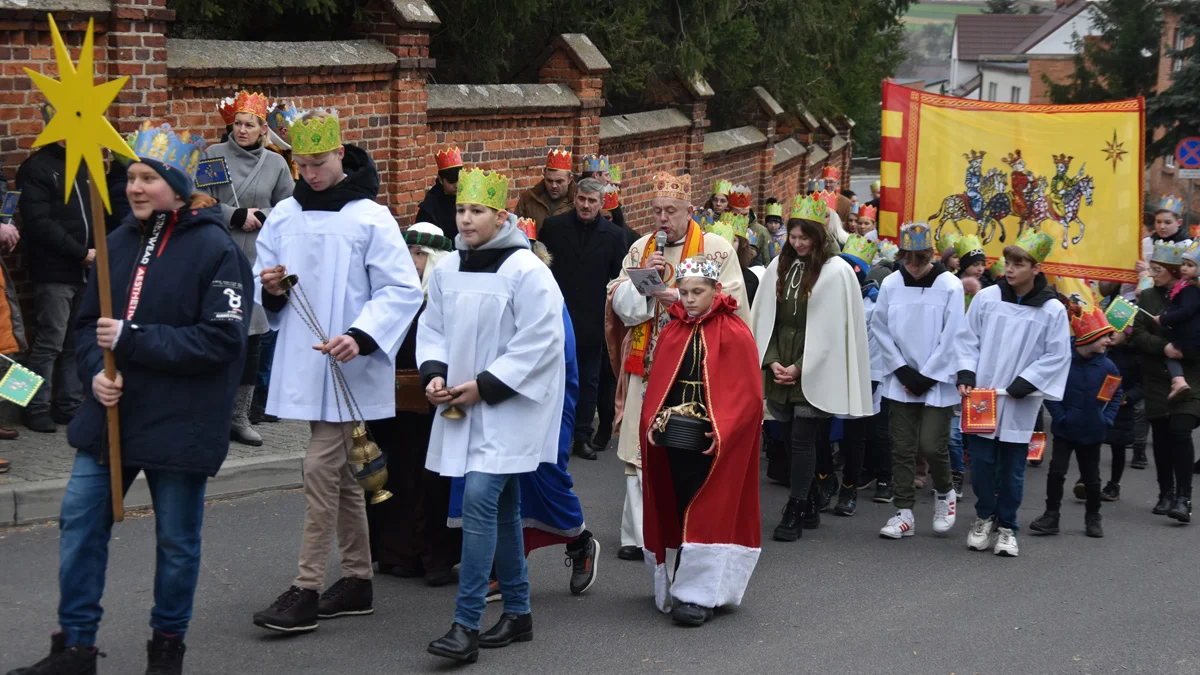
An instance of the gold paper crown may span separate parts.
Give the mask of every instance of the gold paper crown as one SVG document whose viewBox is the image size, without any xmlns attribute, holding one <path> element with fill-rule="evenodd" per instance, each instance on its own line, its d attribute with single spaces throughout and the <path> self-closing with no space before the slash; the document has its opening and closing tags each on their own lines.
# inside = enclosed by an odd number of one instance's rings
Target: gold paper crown
<svg viewBox="0 0 1200 675">
<path fill-rule="evenodd" d="M 296 121 L 290 128 L 290 135 L 293 155 L 317 155 L 335 150 L 342 145 L 340 137 L 340 125 L 336 116 L 330 114 L 325 118 L 313 117 Z"/>
<path fill-rule="evenodd" d="M 654 192 L 653 198 L 666 198 L 690 201 L 691 185 L 691 176 L 687 174 L 678 177 L 666 172 L 659 172 L 653 176 Z"/>
<path fill-rule="evenodd" d="M 508 177 L 496 172 L 489 172 L 473 167 L 460 174 L 456 204 L 472 203 L 489 207 L 498 211 L 506 209 L 509 183 Z"/>
<path fill-rule="evenodd" d="M 826 201 L 818 196 L 801 195 L 794 196 L 789 216 L 790 219 L 801 219 L 808 220 L 824 224 L 826 217 L 829 206 Z"/>
<path fill-rule="evenodd" d="M 270 105 L 265 95 L 258 93 L 252 93 L 244 90 L 238 93 L 233 105 L 235 115 L 238 113 L 249 113 L 254 115 L 265 122 Z"/>
<path fill-rule="evenodd" d="M 972 162 L 982 160 L 986 154 L 986 151 L 977 151 L 972 149 L 968 154 L 964 152 L 964 158 Z"/>
</svg>

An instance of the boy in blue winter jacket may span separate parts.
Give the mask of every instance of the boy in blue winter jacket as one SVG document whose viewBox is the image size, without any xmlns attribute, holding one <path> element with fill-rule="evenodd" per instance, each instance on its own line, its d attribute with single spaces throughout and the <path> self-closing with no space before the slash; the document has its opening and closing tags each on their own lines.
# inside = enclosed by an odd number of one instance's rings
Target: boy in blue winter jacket
<svg viewBox="0 0 1200 675">
<path fill-rule="evenodd" d="M 1059 513 L 1065 480 L 1072 452 L 1076 455 L 1086 492 L 1085 534 L 1090 537 L 1103 537 L 1101 518 L 1100 450 L 1117 415 L 1122 398 L 1121 375 L 1117 367 L 1105 354 L 1114 330 L 1098 307 L 1089 310 L 1072 312 L 1071 327 L 1074 352 L 1062 401 L 1046 401 L 1046 407 L 1052 418 L 1053 445 L 1047 484 L 1046 512 L 1030 524 L 1030 531 L 1043 534 L 1057 534 L 1059 530 Z"/>
</svg>

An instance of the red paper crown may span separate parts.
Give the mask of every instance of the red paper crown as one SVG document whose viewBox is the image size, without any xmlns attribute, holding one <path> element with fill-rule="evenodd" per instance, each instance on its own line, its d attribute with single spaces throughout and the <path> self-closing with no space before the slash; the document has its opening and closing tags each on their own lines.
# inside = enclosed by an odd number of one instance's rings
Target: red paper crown
<svg viewBox="0 0 1200 675">
<path fill-rule="evenodd" d="M 739 209 L 751 207 L 751 189 L 743 185 L 736 185 L 730 191 L 728 195 L 728 202 L 730 207 Z"/>
<path fill-rule="evenodd" d="M 822 190 L 816 193 L 815 198 L 825 202 L 829 210 L 836 210 L 838 198 L 838 196 L 836 192 L 826 190 Z"/>
<path fill-rule="evenodd" d="M 859 219 L 865 219 L 876 220 L 877 212 L 876 207 L 865 205 L 860 208 L 858 215 Z"/>
<path fill-rule="evenodd" d="M 836 166 L 828 165 L 824 167 L 822 174 L 822 178 L 825 179 L 840 180 L 840 171 Z"/>
<path fill-rule="evenodd" d="M 573 166 L 572 161 L 572 153 L 563 147 L 559 147 L 550 151 L 547 157 L 546 165 L 546 169 L 571 171 Z"/>
<path fill-rule="evenodd" d="M 463 162 L 461 152 L 457 146 L 451 146 L 437 152 L 435 158 L 437 165 L 438 171 L 463 166 Z"/>
<path fill-rule="evenodd" d="M 236 112 L 235 105 L 235 99 L 231 97 L 227 97 L 218 101 L 217 109 L 223 120 L 226 126 L 232 126 Z"/>
<path fill-rule="evenodd" d="M 604 191 L 603 198 L 602 209 L 611 211 L 619 207 L 619 189 L 614 185 L 606 185 Z"/>
<path fill-rule="evenodd" d="M 535 221 L 529 218 L 519 217 L 517 221 L 517 227 L 529 240 L 533 241 L 537 240 L 537 225 Z"/>
<path fill-rule="evenodd" d="M 253 93 L 243 90 L 238 93 L 233 105 L 233 112 L 235 116 L 238 113 L 251 113 L 265 122 L 270 105 L 266 97 L 260 93 Z"/>
<path fill-rule="evenodd" d="M 1087 345 L 1106 335 L 1116 331 L 1099 308 L 1093 308 L 1089 311 L 1083 311 L 1077 316 L 1072 317 L 1070 323 L 1071 334 L 1075 339 L 1075 345 Z"/>
</svg>

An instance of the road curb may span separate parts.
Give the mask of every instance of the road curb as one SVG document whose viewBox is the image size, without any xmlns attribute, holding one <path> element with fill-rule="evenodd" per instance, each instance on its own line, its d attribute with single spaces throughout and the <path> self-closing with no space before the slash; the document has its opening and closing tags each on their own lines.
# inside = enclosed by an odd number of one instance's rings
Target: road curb
<svg viewBox="0 0 1200 675">
<path fill-rule="evenodd" d="M 266 491 L 300 487 L 302 483 L 301 471 L 304 452 L 299 452 L 227 460 L 216 477 L 210 478 L 207 485 L 206 500 L 234 497 Z M 27 483 L 12 487 L 0 488 L 0 528 L 30 525 L 58 519 L 67 478 Z M 151 507 L 151 499 L 144 473 L 140 474 L 126 495 L 125 504 L 127 509 Z"/>
</svg>

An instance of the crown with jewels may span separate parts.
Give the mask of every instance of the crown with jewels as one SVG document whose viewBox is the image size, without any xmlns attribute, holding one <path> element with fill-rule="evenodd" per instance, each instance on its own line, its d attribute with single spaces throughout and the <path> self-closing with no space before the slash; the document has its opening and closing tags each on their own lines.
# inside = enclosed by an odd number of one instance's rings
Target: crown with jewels
<svg viewBox="0 0 1200 675">
<path fill-rule="evenodd" d="M 1151 262 L 1173 265 L 1181 265 L 1183 260 L 1183 255 L 1186 247 L 1185 244 L 1166 241 L 1160 241 L 1155 244 Z"/>
<path fill-rule="evenodd" d="M 1115 330 L 1106 317 L 1104 312 L 1097 307 L 1089 309 L 1082 309 L 1078 316 L 1073 316 L 1070 320 L 1070 330 L 1077 346 L 1087 345 L 1106 335 L 1113 333 Z"/>
<path fill-rule="evenodd" d="M 749 217 L 744 215 L 740 215 L 730 212 L 724 212 L 720 218 L 708 231 L 718 235 L 725 239 L 732 244 L 736 244 L 735 237 L 741 236 L 746 239 L 749 228 Z"/>
<path fill-rule="evenodd" d="M 729 206 L 733 208 L 749 208 L 751 205 L 751 189 L 743 185 L 734 185 L 728 193 L 728 198 Z"/>
<path fill-rule="evenodd" d="M 1037 263 L 1043 263 L 1050 255 L 1054 246 L 1054 239 L 1049 235 L 1039 230 L 1033 229 L 1029 229 L 1017 239 L 1015 245 L 1026 251 Z"/>
<path fill-rule="evenodd" d="M 1158 205 L 1158 210 L 1165 210 L 1170 211 L 1178 215 L 1183 213 L 1184 207 L 1182 199 L 1173 195 L 1165 195 L 1164 193 Z"/>
<path fill-rule="evenodd" d="M 463 162 L 460 149 L 456 146 L 451 146 L 435 152 L 435 159 L 438 171 L 463 166 Z"/>
<path fill-rule="evenodd" d="M 239 113 L 247 113 L 252 114 L 264 121 L 266 121 L 268 111 L 271 107 L 265 95 L 256 92 L 254 93 L 244 90 L 239 92 L 234 101 L 233 107 L 235 115 Z"/>
<path fill-rule="evenodd" d="M 840 171 L 836 166 L 828 165 L 822 169 L 822 179 L 840 180 Z"/>
<path fill-rule="evenodd" d="M 877 211 L 875 207 L 868 205 L 864 205 L 859 208 L 858 217 L 860 219 L 866 219 L 876 221 Z"/>
<path fill-rule="evenodd" d="M 902 225 L 900 229 L 899 248 L 904 251 L 919 251 L 934 248 L 933 233 L 929 225 L 923 222 L 909 222 Z"/>
<path fill-rule="evenodd" d="M 691 185 L 691 177 L 688 173 L 678 177 L 666 172 L 659 172 L 653 176 L 654 193 L 653 198 L 669 198 L 690 201 Z"/>
<path fill-rule="evenodd" d="M 1186 246 L 1182 256 L 1185 261 L 1189 261 L 1196 265 L 1200 266 L 1200 239 L 1196 240 L 1192 240 L 1191 243 Z"/>
<path fill-rule="evenodd" d="M 825 202 L 829 210 L 837 210 L 838 194 L 835 192 L 827 190 L 822 190 L 816 193 L 815 197 Z"/>
<path fill-rule="evenodd" d="M 1016 148 L 1015 152 L 1009 153 L 1009 155 L 1001 160 L 1003 162 L 1011 166 L 1016 164 L 1018 162 L 1022 161 L 1021 150 Z"/>
<path fill-rule="evenodd" d="M 602 205 L 602 209 L 610 211 L 619 207 L 620 203 L 619 198 L 619 190 L 618 186 L 609 184 L 604 187 Z"/>
<path fill-rule="evenodd" d="M 166 123 L 156 127 L 149 120 L 143 122 L 142 126 L 130 143 L 135 154 L 142 159 L 152 159 L 171 169 L 181 171 L 193 178 L 202 151 L 205 146 L 203 138 L 198 135 L 187 132 L 176 132 Z"/>
<path fill-rule="evenodd" d="M 956 255 L 960 258 L 977 251 L 981 254 L 983 253 L 983 245 L 980 239 L 977 235 L 964 235 L 954 244 Z"/>
<path fill-rule="evenodd" d="M 306 119 L 299 119 L 290 126 L 290 133 L 293 155 L 316 155 L 335 150 L 342 145 L 340 137 L 340 122 L 334 113 L 328 112 L 326 118 L 310 117 Z"/>
<path fill-rule="evenodd" d="M 707 259 L 703 254 L 683 260 L 676 266 L 676 279 L 681 280 L 685 278 L 703 278 L 718 282 L 720 278 L 721 266 L 719 262 Z"/>
<path fill-rule="evenodd" d="M 878 249 L 878 245 L 865 237 L 855 234 L 849 236 L 846 243 L 842 249 L 842 253 L 854 256 L 868 264 L 874 259 Z"/>
<path fill-rule="evenodd" d="M 603 155 L 591 154 L 584 157 L 582 171 L 587 172 L 603 172 L 609 169 L 608 157 Z"/>
<path fill-rule="evenodd" d="M 266 120 L 270 128 L 277 132 L 281 129 L 290 127 L 300 115 L 301 111 L 291 104 L 287 102 L 279 102 L 271 109 L 267 115 Z"/>
<path fill-rule="evenodd" d="M 715 225 L 717 218 L 715 212 L 710 209 L 700 209 L 693 212 L 692 216 L 692 220 L 705 232 L 711 231 L 711 228 Z"/>
<path fill-rule="evenodd" d="M 946 234 L 936 241 L 935 246 L 936 251 L 939 256 L 944 254 L 948 250 L 954 249 L 957 243 L 961 240 L 962 235 L 952 232 Z"/>
<path fill-rule="evenodd" d="M 509 184 L 509 178 L 495 171 L 490 172 L 474 167 L 460 174 L 456 199 L 456 204 L 470 203 L 483 205 L 499 211 L 506 209 Z"/>
<path fill-rule="evenodd" d="M 610 177 L 610 181 L 614 183 L 620 183 L 622 179 L 623 175 L 622 168 L 618 165 L 611 165 L 609 169 Z"/>
<path fill-rule="evenodd" d="M 820 194 L 811 196 L 805 195 L 796 195 L 793 200 L 789 216 L 789 219 L 801 219 L 808 220 L 824 224 L 829 207 L 827 202 L 820 198 Z"/>
<path fill-rule="evenodd" d="M 1069 165 L 1073 159 L 1073 156 L 1069 156 L 1064 153 L 1059 155 L 1053 155 L 1052 159 L 1055 165 L 1060 164 Z"/>
<path fill-rule="evenodd" d="M 572 153 L 563 147 L 559 147 L 553 149 L 548 153 L 545 168 L 553 170 L 561 170 L 570 172 L 572 169 Z"/>
<path fill-rule="evenodd" d="M 518 217 L 517 222 L 517 229 L 523 233 L 530 241 L 537 241 L 537 223 L 532 219 L 524 217 Z"/>
<path fill-rule="evenodd" d="M 234 105 L 236 100 L 232 97 L 226 97 L 218 101 L 216 108 L 223 120 L 226 126 L 231 126 L 234 121 L 234 117 L 236 113 Z"/>
<path fill-rule="evenodd" d="M 728 195 L 733 188 L 734 187 L 731 181 L 721 179 L 714 182 L 712 190 L 712 195 Z"/>
<path fill-rule="evenodd" d="M 970 162 L 981 161 L 985 156 L 987 154 L 986 151 L 977 151 L 972 149 L 969 153 L 963 153 L 964 158 Z"/>
<path fill-rule="evenodd" d="M 898 246 L 890 240 L 880 240 L 878 243 L 878 248 L 876 256 L 872 263 L 873 265 L 883 261 L 891 262 L 895 260 L 899 252 Z"/>
<path fill-rule="evenodd" d="M 783 215 L 783 204 L 776 202 L 767 204 L 765 208 L 765 217 L 777 217 L 782 219 Z"/>
</svg>

